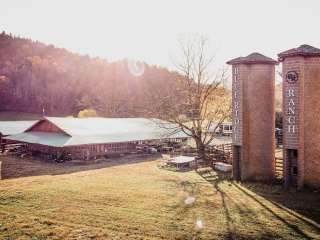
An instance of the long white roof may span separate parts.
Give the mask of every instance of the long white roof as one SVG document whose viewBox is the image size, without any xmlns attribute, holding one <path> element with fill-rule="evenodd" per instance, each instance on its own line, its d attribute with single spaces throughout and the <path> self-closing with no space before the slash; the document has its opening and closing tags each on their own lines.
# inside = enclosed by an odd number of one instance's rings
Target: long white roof
<svg viewBox="0 0 320 240">
<path fill-rule="evenodd" d="M 34 131 L 33 130 L 24 132 L 13 136 L 7 137 L 7 139 L 30 143 L 34 143 L 57 147 L 71 146 L 88 144 L 111 143 L 147 140 L 152 140 L 166 138 L 176 138 L 187 137 L 184 133 L 180 132 L 174 133 L 172 129 L 176 129 L 175 125 L 167 123 L 165 124 L 166 128 L 164 128 L 163 121 L 160 128 L 159 120 L 152 120 L 144 118 L 64 118 L 48 117 L 44 119 L 55 125 L 66 133 L 54 133 Z"/>
<path fill-rule="evenodd" d="M 36 121 L 0 121 L 0 134 L 5 135 L 12 135 L 24 132 L 26 129 L 33 125 Z"/>
<path fill-rule="evenodd" d="M 65 132 L 71 136 L 86 136 L 111 134 L 115 134 L 143 132 L 157 131 L 163 132 L 163 128 L 160 128 L 158 124 L 159 120 L 153 120 L 145 118 L 101 118 L 97 117 L 85 118 L 70 118 L 50 117 L 46 117 L 47 120 L 57 126 Z"/>
</svg>

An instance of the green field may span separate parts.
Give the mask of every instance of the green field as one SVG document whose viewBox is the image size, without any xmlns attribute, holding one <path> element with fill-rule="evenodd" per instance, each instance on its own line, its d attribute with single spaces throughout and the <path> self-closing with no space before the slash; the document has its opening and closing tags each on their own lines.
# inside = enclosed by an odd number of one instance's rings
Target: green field
<svg viewBox="0 0 320 240">
<path fill-rule="evenodd" d="M 214 172 L 204 170 L 199 174 L 193 171 L 181 173 L 168 171 L 158 167 L 159 162 L 158 158 L 118 159 L 99 162 L 88 165 L 73 163 L 56 164 L 37 160 L 0 156 L 1 163 L 0 200 L 0 239 L 320 239 L 320 231 L 320 199 L 319 192 L 286 192 L 279 186 L 252 184 L 238 184 Z M 189 196 L 195 197 L 195 202 L 188 205 L 184 200 Z M 196 221 L 201 222 L 202 226 L 196 227 Z"/>
</svg>

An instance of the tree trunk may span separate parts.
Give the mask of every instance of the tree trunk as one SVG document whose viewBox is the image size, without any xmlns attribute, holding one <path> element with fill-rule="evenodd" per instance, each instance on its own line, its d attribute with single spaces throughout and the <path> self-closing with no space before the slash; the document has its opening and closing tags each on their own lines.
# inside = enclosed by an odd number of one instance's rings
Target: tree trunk
<svg viewBox="0 0 320 240">
<path fill-rule="evenodd" d="M 198 157 L 199 158 L 205 161 L 206 160 L 205 157 L 206 156 L 205 153 L 205 146 L 201 140 L 197 139 L 194 140 L 196 140 L 196 144 Z M 198 169 L 198 165 L 197 158 L 195 161 L 196 169 Z"/>
</svg>

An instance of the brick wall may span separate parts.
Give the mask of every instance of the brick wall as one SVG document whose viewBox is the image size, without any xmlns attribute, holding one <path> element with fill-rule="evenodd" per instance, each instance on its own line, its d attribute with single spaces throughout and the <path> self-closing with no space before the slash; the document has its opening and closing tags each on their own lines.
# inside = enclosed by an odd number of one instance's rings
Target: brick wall
<svg viewBox="0 0 320 240">
<path fill-rule="evenodd" d="M 241 114 L 242 124 L 240 125 L 242 137 L 241 140 L 242 149 L 241 154 L 242 154 L 240 166 L 241 168 L 241 180 L 261 180 L 266 181 L 274 179 L 274 152 L 275 148 L 274 127 L 275 117 L 274 110 L 274 90 L 275 68 L 273 64 L 238 64 L 241 95 Z"/>
<path fill-rule="evenodd" d="M 303 73 L 304 80 L 303 89 L 304 93 L 300 96 L 304 98 L 304 105 L 303 112 L 304 118 L 303 127 L 301 121 L 301 126 L 304 132 L 303 139 L 301 143 L 301 147 L 304 147 L 304 161 L 302 161 L 303 165 L 302 167 L 303 171 L 304 184 L 313 186 L 320 187 L 320 57 L 314 57 L 310 58 L 304 58 L 304 75 Z"/>
<path fill-rule="evenodd" d="M 305 57 L 297 56 L 295 57 L 287 57 L 283 62 L 283 72 L 284 76 L 283 87 L 283 105 L 284 129 L 284 154 L 287 149 L 298 149 L 298 187 L 300 188 L 306 185 L 314 187 L 320 187 L 320 114 L 320 57 Z M 288 97 L 288 89 L 293 89 L 295 93 L 294 99 L 295 105 L 295 123 L 297 126 L 295 133 L 289 133 L 288 131 L 289 119 L 290 115 L 288 111 L 289 102 L 292 97 Z M 297 82 L 293 84 L 287 83 L 285 75 L 290 71 L 297 71 L 299 78 Z M 288 167 L 288 159 L 285 153 L 285 176 L 288 176 L 290 170 Z"/>
</svg>

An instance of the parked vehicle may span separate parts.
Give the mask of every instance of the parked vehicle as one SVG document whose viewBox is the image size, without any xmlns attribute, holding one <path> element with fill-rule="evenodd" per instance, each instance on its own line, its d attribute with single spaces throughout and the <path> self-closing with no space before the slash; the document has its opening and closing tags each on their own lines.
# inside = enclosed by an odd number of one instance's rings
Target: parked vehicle
<svg viewBox="0 0 320 240">
<path fill-rule="evenodd" d="M 224 136 L 231 136 L 232 134 L 232 123 L 230 122 L 226 122 L 221 124 L 220 125 L 217 129 L 216 132 L 218 134 L 220 134 Z"/>
</svg>

